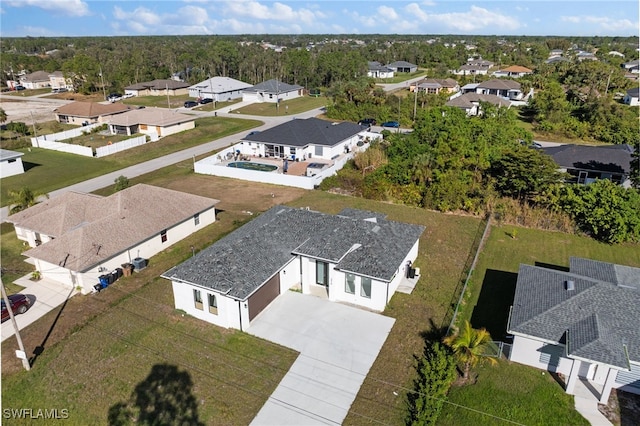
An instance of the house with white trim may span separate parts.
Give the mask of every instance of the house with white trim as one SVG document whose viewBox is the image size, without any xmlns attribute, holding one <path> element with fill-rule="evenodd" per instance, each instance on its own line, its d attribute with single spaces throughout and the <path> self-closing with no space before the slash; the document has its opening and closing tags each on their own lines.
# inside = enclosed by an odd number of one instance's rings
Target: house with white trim
<svg viewBox="0 0 640 426">
<path fill-rule="evenodd" d="M 367 76 L 374 78 L 393 78 L 395 71 L 387 66 L 382 65 L 379 61 L 368 61 L 368 67 Z"/>
<path fill-rule="evenodd" d="M 623 102 L 627 105 L 632 106 L 636 106 L 640 105 L 640 87 L 636 87 L 628 90 L 627 91 L 624 97 Z"/>
<path fill-rule="evenodd" d="M 494 72 L 493 73 L 493 77 L 498 77 L 519 78 L 533 73 L 533 70 L 530 69 L 523 66 L 515 65 L 510 66 Z"/>
<path fill-rule="evenodd" d="M 347 303 L 376 311 L 383 311 L 418 254 L 419 239 L 424 230 L 423 226 L 390 221 L 378 213 L 346 208 L 336 215 L 282 206 L 275 206 L 191 258 L 161 275 L 172 282 L 175 307 L 197 318 L 222 327 L 247 330 L 255 318 L 281 294 L 292 288 L 333 301 Z"/>
<path fill-rule="evenodd" d="M 35 71 L 35 72 L 28 74 L 19 77 L 20 84 L 27 89 L 38 89 L 43 88 L 50 87 L 51 84 L 50 79 L 50 73 L 43 71 Z"/>
<path fill-rule="evenodd" d="M 150 136 L 152 140 L 187 130 L 195 129 L 195 116 L 179 113 L 175 111 L 162 108 L 145 108 L 132 110 L 116 115 L 110 117 L 108 121 L 110 134 L 131 135 L 138 133 L 142 133 Z"/>
<path fill-rule="evenodd" d="M 481 94 L 473 92 L 469 92 L 464 94 L 450 98 L 446 103 L 446 106 L 458 108 L 464 110 L 467 116 L 477 116 L 482 114 L 482 110 L 481 103 L 484 102 L 500 107 L 510 108 L 511 103 L 503 98 L 492 94 Z"/>
<path fill-rule="evenodd" d="M 3 178 L 20 174 L 24 173 L 24 166 L 21 158 L 25 153 L 10 150 L 0 149 L 0 178 Z"/>
<path fill-rule="evenodd" d="M 474 91 L 479 94 L 495 95 L 512 101 L 523 100 L 524 95 L 521 89 L 521 84 L 515 81 L 506 79 L 491 79 L 477 84 Z"/>
<path fill-rule="evenodd" d="M 640 268 L 626 266 L 581 258 L 571 258 L 569 272 L 537 266 L 520 265 L 514 299 L 509 318 L 508 333 L 513 335 L 513 344 L 509 358 L 513 361 L 540 369 L 563 374 L 566 378 L 566 392 L 572 394 L 581 382 L 597 396 L 602 404 L 606 404 L 613 387 L 640 395 Z"/>
<path fill-rule="evenodd" d="M 388 68 L 397 73 L 413 73 L 417 71 L 418 67 L 416 64 L 410 63 L 406 61 L 395 61 L 388 64 L 384 67 Z"/>
<path fill-rule="evenodd" d="M 53 110 L 58 122 L 79 125 L 108 122 L 114 116 L 125 112 L 131 110 L 130 106 L 120 103 L 103 104 L 94 102 L 75 101 L 61 106 Z"/>
<path fill-rule="evenodd" d="M 276 103 L 293 99 L 303 96 L 304 87 L 297 85 L 292 85 L 281 82 L 275 79 L 271 79 L 248 88 L 243 89 L 242 102 L 260 102 Z"/>
<path fill-rule="evenodd" d="M 212 99 L 216 102 L 222 102 L 235 99 L 239 99 L 243 97 L 243 90 L 253 87 L 249 84 L 229 77 L 222 77 L 216 76 L 203 81 L 189 87 L 189 97 L 200 99 Z"/>
<path fill-rule="evenodd" d="M 187 94 L 189 85 L 181 81 L 177 81 L 173 79 L 157 79 L 152 81 L 133 84 L 124 88 L 125 96 L 178 96 Z"/>
<path fill-rule="evenodd" d="M 29 257 L 42 276 L 66 286 L 78 288 L 85 294 L 91 292 L 101 276 L 137 259 L 147 259 L 215 221 L 215 207 L 217 200 L 144 184 L 138 184 L 106 197 L 70 191 L 9 216 L 6 221 L 14 225 L 17 237 L 32 247 L 23 254 Z"/>
</svg>

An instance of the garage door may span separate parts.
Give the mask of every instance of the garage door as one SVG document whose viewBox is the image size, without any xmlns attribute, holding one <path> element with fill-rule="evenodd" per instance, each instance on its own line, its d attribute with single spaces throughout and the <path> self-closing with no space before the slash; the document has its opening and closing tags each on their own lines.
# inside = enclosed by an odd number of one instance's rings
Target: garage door
<svg viewBox="0 0 640 426">
<path fill-rule="evenodd" d="M 256 316 L 280 294 L 280 286 L 279 273 L 278 273 L 268 281 L 253 294 L 248 298 L 249 318 L 249 322 Z"/>
</svg>

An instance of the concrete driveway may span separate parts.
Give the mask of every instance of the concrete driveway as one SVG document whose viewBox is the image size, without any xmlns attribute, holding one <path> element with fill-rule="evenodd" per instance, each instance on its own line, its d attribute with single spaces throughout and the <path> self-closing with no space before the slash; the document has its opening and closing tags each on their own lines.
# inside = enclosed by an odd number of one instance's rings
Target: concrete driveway
<svg viewBox="0 0 640 426">
<path fill-rule="evenodd" d="M 248 333 L 296 350 L 301 353 L 253 421 L 252 425 L 297 425 L 342 424 L 367 374 L 395 321 L 393 318 L 311 296 L 289 291 L 279 296 L 252 324 Z"/>
<path fill-rule="evenodd" d="M 23 329 L 63 303 L 78 292 L 69 287 L 66 287 L 59 283 L 44 278 L 38 281 L 30 281 L 28 275 L 15 281 L 18 284 L 26 288 L 19 292 L 29 297 L 32 303 L 29 309 L 23 314 L 15 316 L 19 330 Z M 1 324 L 1 340 L 3 341 L 15 334 L 11 321 L 8 320 Z"/>
</svg>

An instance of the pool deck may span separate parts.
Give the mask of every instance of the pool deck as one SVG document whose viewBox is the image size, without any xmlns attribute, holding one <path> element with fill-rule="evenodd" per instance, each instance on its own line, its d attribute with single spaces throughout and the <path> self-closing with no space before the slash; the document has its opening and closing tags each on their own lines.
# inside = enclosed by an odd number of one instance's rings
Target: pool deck
<svg viewBox="0 0 640 426">
<path fill-rule="evenodd" d="M 273 173 L 283 173 L 282 167 L 284 162 L 283 159 L 279 159 L 267 157 L 251 157 L 243 159 L 233 160 L 233 159 L 219 163 L 220 166 L 226 166 L 231 163 L 245 161 L 277 166 L 279 168 Z M 320 163 L 330 165 L 334 162 L 314 158 L 313 161 L 289 161 L 287 174 L 295 176 L 304 176 L 308 165 L 312 163 Z"/>
</svg>

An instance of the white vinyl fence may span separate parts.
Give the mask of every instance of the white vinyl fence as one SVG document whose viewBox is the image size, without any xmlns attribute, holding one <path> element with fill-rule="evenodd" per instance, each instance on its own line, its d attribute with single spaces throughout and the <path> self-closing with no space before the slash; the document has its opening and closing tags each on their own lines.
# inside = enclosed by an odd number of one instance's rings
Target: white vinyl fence
<svg viewBox="0 0 640 426">
<path fill-rule="evenodd" d="M 109 155 L 126 150 L 142 145 L 146 143 L 146 136 L 142 135 L 134 138 L 129 139 L 109 145 L 104 146 L 96 148 L 96 157 L 100 158 Z"/>
</svg>

